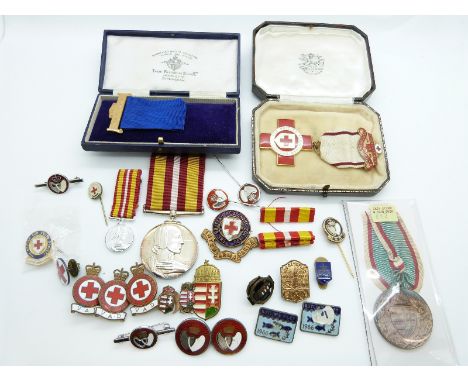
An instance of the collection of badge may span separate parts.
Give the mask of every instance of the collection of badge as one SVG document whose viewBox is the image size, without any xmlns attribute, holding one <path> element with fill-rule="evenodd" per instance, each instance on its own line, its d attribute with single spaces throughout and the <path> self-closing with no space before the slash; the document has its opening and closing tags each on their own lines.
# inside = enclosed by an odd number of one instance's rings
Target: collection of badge
<svg viewBox="0 0 468 382">
<path fill-rule="evenodd" d="M 101 317 L 110 320 L 125 320 L 129 306 L 132 315 L 139 315 L 156 309 L 163 313 L 193 313 L 199 317 L 186 319 L 176 329 L 165 323 L 135 328 L 131 333 L 122 334 L 115 338 L 116 343 L 129 341 L 139 349 L 152 348 L 156 343 L 159 335 L 174 332 L 177 345 L 181 351 L 189 355 L 199 355 L 207 349 L 210 343 L 222 354 L 235 354 L 243 349 L 247 340 L 247 332 L 242 323 L 232 318 L 220 320 L 211 331 L 205 321 L 217 315 L 221 307 L 221 295 L 222 283 L 219 269 L 207 261 L 195 270 L 193 283 L 183 283 L 179 293 L 172 286 L 164 286 L 158 297 L 158 284 L 154 276 L 164 279 L 173 279 L 189 271 L 196 262 L 198 254 L 198 241 L 191 231 L 175 219 L 177 214 L 201 214 L 205 165 L 205 157 L 192 155 L 183 156 L 151 155 L 150 166 L 144 212 L 168 214 L 169 220 L 151 229 L 142 240 L 140 252 L 141 262 L 130 268 L 132 278 L 127 282 L 130 273 L 123 269 L 114 269 L 113 280 L 105 282 L 99 276 L 102 267 L 94 264 L 85 266 L 86 274 L 75 281 L 72 292 L 75 302 L 71 306 L 71 312 Z M 376 303 L 376 324 L 384 337 L 398 347 L 413 348 L 422 345 L 429 337 L 432 327 L 429 308 L 416 292 L 421 284 L 417 270 L 423 266 L 418 262 L 410 264 L 411 273 L 403 272 L 407 261 L 416 258 L 404 254 L 415 250 L 409 247 L 402 256 L 394 249 L 388 249 L 388 238 L 397 235 L 408 237 L 404 224 L 375 223 L 367 216 L 369 256 L 381 256 L 389 261 L 390 268 L 400 270 L 396 273 L 381 269 L 375 269 L 381 276 L 378 280 L 385 290 Z M 224 210 L 230 203 L 227 193 L 220 189 L 209 191 L 207 198 L 208 206 L 219 213 L 213 221 L 211 230 L 204 229 L 201 236 L 206 242 L 215 259 L 228 259 L 238 263 L 252 248 L 271 249 L 314 244 L 315 236 L 311 231 L 263 232 L 251 237 L 251 223 L 244 214 L 235 210 Z M 138 169 L 119 169 L 117 176 L 110 218 L 118 220 L 118 224 L 107 231 L 105 243 L 112 252 L 123 252 L 133 244 L 134 234 L 121 220 L 134 220 L 138 206 L 142 171 Z M 339 334 L 341 311 L 339 306 L 303 302 L 300 323 L 300 331 L 335 336 Z M 388 298 L 416 306 L 422 311 L 426 325 L 422 325 L 416 342 L 410 343 L 397 332 L 389 332 L 388 318 L 396 312 L 380 307 Z M 257 336 L 288 343 L 293 342 L 297 324 L 299 319 L 297 315 L 260 307 L 255 330 Z M 309 273 L 308 266 L 294 259 L 280 267 L 281 294 L 284 300 L 297 303 L 310 298 Z M 309 223 L 315 220 L 315 207 L 260 207 L 260 223 Z M 29 236 L 26 244 L 27 264 L 42 265 L 52 260 L 54 251 L 63 254 L 46 231 L 36 231 Z M 246 290 L 248 301 L 253 305 L 266 303 L 273 294 L 275 283 L 271 276 L 258 276 L 250 281 Z M 322 227 L 329 241 L 339 246 L 340 253 L 350 274 L 354 274 L 340 245 L 345 238 L 343 227 L 335 218 L 328 218 L 323 221 Z M 63 257 L 55 257 L 58 279 L 66 286 L 79 272 L 79 265 L 73 258 L 67 262 Z M 318 286 L 324 290 L 332 280 L 331 264 L 325 257 L 319 257 L 314 262 L 315 276 Z M 233 178 L 240 185 L 239 198 L 241 204 L 258 207 L 260 193 L 257 187 L 249 184 L 241 185 Z M 55 193 L 66 192 L 70 183 L 81 182 L 80 178 L 70 179 L 55 173 L 46 183 L 35 186 L 47 186 Z M 106 226 L 108 222 L 102 199 L 103 187 L 99 182 L 92 182 L 87 189 L 90 199 L 99 199 Z M 293 165 L 296 151 L 290 150 L 277 156 L 278 165 Z M 272 149 L 282 132 L 271 134 L 264 146 Z M 309 138 L 301 137 L 302 149 L 313 148 Z M 384 268 L 382 261 L 369 261 Z M 236 247 L 242 247 L 236 252 L 229 250 Z M 221 250 L 218 245 L 228 248 Z"/>
</svg>

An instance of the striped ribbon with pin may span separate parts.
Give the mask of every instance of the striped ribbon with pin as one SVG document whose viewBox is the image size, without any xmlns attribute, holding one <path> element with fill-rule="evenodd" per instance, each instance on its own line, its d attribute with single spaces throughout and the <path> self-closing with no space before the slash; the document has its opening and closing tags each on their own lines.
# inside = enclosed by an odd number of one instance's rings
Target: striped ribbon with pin
<svg viewBox="0 0 468 382">
<path fill-rule="evenodd" d="M 261 207 L 260 216 L 260 222 L 267 223 L 281 223 L 279 222 L 290 223 L 313 222 L 315 215 L 315 208 L 309 207 L 293 207 L 289 208 L 281 207 Z"/>
<path fill-rule="evenodd" d="M 145 212 L 167 213 L 173 211 L 195 213 L 203 213 L 203 208 L 202 203 L 204 183 L 205 165 L 205 156 L 195 155 L 159 155 L 153 154 L 151 158 L 147 191 L 146 203 L 144 209 Z"/>
<path fill-rule="evenodd" d="M 301 246 L 310 245 L 314 243 L 315 238 L 314 234 L 310 231 L 292 231 L 290 232 L 274 232 L 260 233 L 258 236 L 259 245 L 261 249 L 268 249 L 281 248 L 293 246 Z"/>
<path fill-rule="evenodd" d="M 142 171 L 139 169 L 119 169 L 117 176 L 112 208 L 110 217 L 114 218 L 133 219 L 136 213 L 136 210 L 138 206 Z"/>
</svg>

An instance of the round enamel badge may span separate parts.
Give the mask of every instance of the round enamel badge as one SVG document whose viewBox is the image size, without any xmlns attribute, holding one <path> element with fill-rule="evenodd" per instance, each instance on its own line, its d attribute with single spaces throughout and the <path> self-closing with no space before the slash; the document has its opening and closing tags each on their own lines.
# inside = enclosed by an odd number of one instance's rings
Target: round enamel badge
<svg viewBox="0 0 468 382">
<path fill-rule="evenodd" d="M 52 259 L 51 256 L 52 240 L 48 233 L 44 231 L 36 231 L 31 234 L 28 238 L 26 242 L 26 252 L 28 256 L 26 261 L 30 264 L 36 265 L 40 265 L 44 264 Z"/>
<path fill-rule="evenodd" d="M 158 336 L 156 332 L 152 328 L 146 327 L 140 327 L 133 330 L 130 335 L 130 343 L 139 349 L 147 349 L 153 347 L 157 342 Z"/>
<path fill-rule="evenodd" d="M 209 208 L 215 211 L 219 211 L 225 209 L 229 203 L 229 199 L 228 196 L 225 191 L 224 191 L 220 189 L 213 189 L 208 193 L 207 197 L 207 201 Z"/>
<path fill-rule="evenodd" d="M 175 334 L 176 343 L 180 350 L 186 354 L 193 356 L 201 354 L 207 349 L 210 343 L 210 330 L 207 324 L 202 319 L 190 318 L 181 322 L 177 328 Z"/>
<path fill-rule="evenodd" d="M 93 307 L 99 305 L 98 297 L 100 291 L 104 284 L 104 282 L 101 278 L 96 275 L 88 274 L 80 278 L 76 281 L 73 287 L 73 296 L 75 301 L 82 306 L 87 307 Z"/>
<path fill-rule="evenodd" d="M 66 192 L 67 191 L 69 187 L 69 183 L 68 179 L 64 176 L 60 174 L 54 174 L 49 177 L 47 181 L 47 187 L 53 192 L 57 194 L 61 194 Z"/>
<path fill-rule="evenodd" d="M 88 194 L 91 199 L 96 199 L 102 196 L 102 186 L 101 184 L 97 182 L 94 182 L 90 184 L 88 188 Z"/>
<path fill-rule="evenodd" d="M 71 278 L 70 271 L 69 273 L 68 267 L 64 259 L 62 258 L 57 258 L 56 261 L 56 265 L 57 273 L 59 280 L 62 284 L 66 286 L 69 285 Z"/>
<path fill-rule="evenodd" d="M 118 313 L 122 312 L 127 308 L 128 304 L 126 288 L 126 282 L 119 280 L 113 280 L 104 284 L 100 291 L 98 299 L 101 307 L 106 311 L 112 313 Z"/>
<path fill-rule="evenodd" d="M 148 304 L 156 298 L 157 292 L 157 284 L 155 280 L 150 276 L 143 273 L 137 273 L 131 278 L 126 287 L 127 298 L 130 303 L 135 306 L 144 306 Z"/>
<path fill-rule="evenodd" d="M 270 145 L 273 150 L 279 155 L 284 156 L 294 156 L 302 150 L 303 144 L 303 138 L 301 134 L 298 130 L 293 127 L 289 126 L 279 126 L 270 136 Z"/>
<path fill-rule="evenodd" d="M 241 245 L 249 236 L 251 231 L 250 224 L 246 216 L 238 211 L 230 210 L 219 213 L 213 222 L 213 234 L 218 242 L 227 247 L 233 247 Z"/>
<path fill-rule="evenodd" d="M 213 328 L 211 336 L 211 340 L 216 350 L 221 353 L 226 355 L 238 353 L 243 349 L 247 341 L 247 333 L 244 325 L 235 319 L 228 318 L 220 321 Z"/>
<path fill-rule="evenodd" d="M 243 204 L 249 206 L 253 206 L 260 200 L 261 194 L 260 190 L 256 185 L 249 183 L 244 183 L 240 188 L 238 194 L 239 201 Z"/>
</svg>

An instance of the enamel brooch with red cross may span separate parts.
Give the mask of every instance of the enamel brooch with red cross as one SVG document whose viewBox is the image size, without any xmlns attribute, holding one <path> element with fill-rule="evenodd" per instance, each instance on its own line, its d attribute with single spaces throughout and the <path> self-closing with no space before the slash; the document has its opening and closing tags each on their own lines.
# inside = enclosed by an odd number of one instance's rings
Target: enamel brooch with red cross
<svg viewBox="0 0 468 382">
<path fill-rule="evenodd" d="M 31 234 L 28 238 L 26 242 L 26 247 L 25 247 L 27 255 L 26 262 L 32 265 L 41 265 L 45 264 L 52 259 L 51 253 L 52 245 L 52 240 L 50 236 L 47 232 L 43 231 L 36 231 Z"/>
<path fill-rule="evenodd" d="M 295 162 L 295 156 L 302 151 L 312 150 L 312 137 L 309 135 L 302 135 L 295 127 L 295 121 L 290 119 L 278 119 L 277 124 L 278 128 L 270 134 L 268 133 L 260 133 L 260 149 L 272 149 L 277 155 L 277 166 L 294 166 Z"/>
<path fill-rule="evenodd" d="M 99 294 L 99 300 L 100 306 L 96 310 L 96 315 L 111 320 L 121 320 L 125 319 L 126 314 L 124 311 L 127 307 L 129 303 L 127 297 L 127 286 L 125 282 L 129 275 L 127 271 L 121 270 L 114 270 L 114 280 L 108 282 L 103 285 Z"/>
<path fill-rule="evenodd" d="M 86 265 L 86 275 L 78 279 L 74 284 L 72 294 L 76 303 L 71 305 L 71 313 L 75 312 L 83 314 L 94 314 L 99 303 L 98 297 L 101 289 L 105 282 L 98 276 L 101 270 L 101 267 L 93 263 L 92 265 Z"/>
<path fill-rule="evenodd" d="M 143 264 L 138 264 L 138 263 L 130 268 L 133 276 L 127 284 L 126 289 L 128 302 L 134 305 L 130 308 L 132 315 L 145 313 L 157 307 L 157 300 L 155 299 L 157 294 L 157 283 L 154 278 L 144 273 L 145 268 Z"/>
<path fill-rule="evenodd" d="M 221 244 L 227 247 L 235 247 L 240 245 L 249 237 L 251 229 L 250 224 L 246 216 L 238 211 L 232 210 L 222 211 L 214 220 L 212 228 L 213 228 L 213 233 L 217 241 Z"/>
</svg>

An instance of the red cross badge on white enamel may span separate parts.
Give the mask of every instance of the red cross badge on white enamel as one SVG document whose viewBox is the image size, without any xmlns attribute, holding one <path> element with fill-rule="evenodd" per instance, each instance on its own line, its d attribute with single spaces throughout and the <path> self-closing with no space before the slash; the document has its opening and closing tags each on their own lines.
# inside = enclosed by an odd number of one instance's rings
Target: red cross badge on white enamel
<svg viewBox="0 0 468 382">
<path fill-rule="evenodd" d="M 100 305 L 106 312 L 113 313 L 119 313 L 124 311 L 127 307 L 129 303 L 127 299 L 127 285 L 125 281 L 129 274 L 122 269 L 120 270 L 114 270 L 114 280 L 110 281 L 103 285 L 99 294 L 99 301 Z"/>
<path fill-rule="evenodd" d="M 98 297 L 104 282 L 98 275 L 100 273 L 101 267 L 94 264 L 86 266 L 86 275 L 78 279 L 75 283 L 73 287 L 73 296 L 76 303 L 84 307 L 94 307 L 99 304 Z"/>
<path fill-rule="evenodd" d="M 260 133 L 260 149 L 272 149 L 277 155 L 277 165 L 286 166 L 293 166 L 295 163 L 295 155 L 302 151 L 312 150 L 312 137 L 309 135 L 303 135 L 296 129 L 294 120 L 288 119 L 277 119 L 277 129 L 270 134 L 268 133 Z"/>
<path fill-rule="evenodd" d="M 144 306 L 148 304 L 154 300 L 157 294 L 158 287 L 156 281 L 150 276 L 144 273 L 144 264 L 137 264 L 131 267 L 131 271 L 133 276 L 128 283 L 126 289 L 128 301 L 133 305 L 139 307 Z"/>
</svg>

